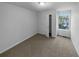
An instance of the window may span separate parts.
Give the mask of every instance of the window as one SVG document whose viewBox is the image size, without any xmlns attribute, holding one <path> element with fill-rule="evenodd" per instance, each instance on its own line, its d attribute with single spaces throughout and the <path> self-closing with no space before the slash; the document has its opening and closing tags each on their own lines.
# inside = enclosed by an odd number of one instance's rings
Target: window
<svg viewBox="0 0 79 59">
<path fill-rule="evenodd" d="M 69 17 L 67 16 L 59 16 L 59 29 L 69 29 Z"/>
<path fill-rule="evenodd" d="M 68 11 L 61 11 L 60 13 L 59 11 L 58 18 L 58 25 L 59 29 L 69 29 L 69 24 L 70 16 L 70 12 Z"/>
</svg>

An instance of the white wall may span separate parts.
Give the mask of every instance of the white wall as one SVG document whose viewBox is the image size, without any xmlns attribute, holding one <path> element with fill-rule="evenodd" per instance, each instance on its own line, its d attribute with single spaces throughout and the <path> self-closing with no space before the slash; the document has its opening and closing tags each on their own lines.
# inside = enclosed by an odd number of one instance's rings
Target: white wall
<svg viewBox="0 0 79 59">
<path fill-rule="evenodd" d="M 58 34 L 58 35 L 65 36 L 71 38 L 71 30 L 69 30 L 59 29 L 57 30 Z"/>
<path fill-rule="evenodd" d="M 72 10 L 72 15 L 71 19 L 72 17 L 71 23 L 72 27 L 71 25 L 71 35 L 72 41 L 74 45 L 74 47 L 75 47 L 78 54 L 79 56 L 79 7 L 73 7 Z"/>
<path fill-rule="evenodd" d="M 43 34 L 47 36 L 49 36 L 49 14 L 52 14 L 52 37 L 55 37 L 56 35 L 56 18 L 55 20 L 56 16 L 55 18 L 56 15 L 55 10 L 51 9 L 51 10 L 39 12 L 38 15 L 38 33 Z"/>
<path fill-rule="evenodd" d="M 30 11 L 30 10 L 18 7 L 13 5 L 9 5 L 5 3 L 0 3 L 0 53 L 1 53 L 10 48 L 14 46 L 20 42 L 21 42 L 26 39 L 32 36 L 37 33 L 37 25 L 36 22 L 37 24 L 36 13 L 34 11 Z"/>
</svg>

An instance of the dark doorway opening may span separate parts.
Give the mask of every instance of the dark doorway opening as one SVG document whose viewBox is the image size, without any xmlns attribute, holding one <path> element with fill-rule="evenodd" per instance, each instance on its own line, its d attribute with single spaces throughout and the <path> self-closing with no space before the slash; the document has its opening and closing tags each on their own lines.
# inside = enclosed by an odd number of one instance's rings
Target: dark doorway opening
<svg viewBox="0 0 79 59">
<path fill-rule="evenodd" d="M 52 15 L 50 13 L 49 18 L 49 37 L 52 37 Z"/>
</svg>

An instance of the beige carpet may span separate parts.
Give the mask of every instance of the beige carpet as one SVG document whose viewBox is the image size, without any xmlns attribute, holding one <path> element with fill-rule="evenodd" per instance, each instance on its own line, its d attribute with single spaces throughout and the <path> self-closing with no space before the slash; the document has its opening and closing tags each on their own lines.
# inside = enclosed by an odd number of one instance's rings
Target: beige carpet
<svg viewBox="0 0 79 59">
<path fill-rule="evenodd" d="M 23 42 L 9 50 L 1 54 L 0 55 L 0 56 L 9 57 L 77 57 L 78 56 L 74 48 L 71 40 L 63 37 L 58 36 L 58 37 L 54 39 L 55 38 L 50 38 L 50 39 L 42 35 L 38 34 L 34 36 Z"/>
</svg>

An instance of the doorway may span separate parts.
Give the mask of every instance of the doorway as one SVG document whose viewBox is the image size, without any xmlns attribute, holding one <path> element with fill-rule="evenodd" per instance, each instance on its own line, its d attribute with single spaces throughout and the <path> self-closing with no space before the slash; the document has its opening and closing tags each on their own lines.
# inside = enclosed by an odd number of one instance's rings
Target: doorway
<svg viewBox="0 0 79 59">
<path fill-rule="evenodd" d="M 52 16 L 53 15 L 49 14 L 49 37 L 52 37 Z"/>
</svg>

